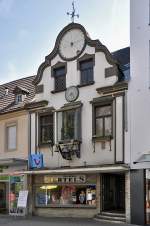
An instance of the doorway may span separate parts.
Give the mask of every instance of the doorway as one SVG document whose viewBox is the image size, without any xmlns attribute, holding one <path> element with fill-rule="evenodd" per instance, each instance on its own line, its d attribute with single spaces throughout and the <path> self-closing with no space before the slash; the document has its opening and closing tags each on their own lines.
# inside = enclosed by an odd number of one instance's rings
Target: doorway
<svg viewBox="0 0 150 226">
<path fill-rule="evenodd" d="M 0 182 L 0 213 L 5 213 L 6 211 L 6 183 L 2 182 Z"/>
<path fill-rule="evenodd" d="M 125 175 L 123 174 L 103 174 L 102 177 L 102 211 L 123 212 L 125 212 Z"/>
</svg>

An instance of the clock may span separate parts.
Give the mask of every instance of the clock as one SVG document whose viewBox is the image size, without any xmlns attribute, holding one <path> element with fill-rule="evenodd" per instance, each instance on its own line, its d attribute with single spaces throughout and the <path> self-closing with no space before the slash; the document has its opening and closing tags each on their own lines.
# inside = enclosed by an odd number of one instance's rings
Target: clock
<svg viewBox="0 0 150 226">
<path fill-rule="evenodd" d="M 85 47 L 85 36 L 83 32 L 79 29 L 77 28 L 73 28 L 75 29 L 71 29 L 64 34 L 61 39 L 59 45 L 59 53 L 60 57 L 64 60 L 73 60 L 79 56 L 83 51 Z"/>
<path fill-rule="evenodd" d="M 75 86 L 72 86 L 68 87 L 65 93 L 65 97 L 68 102 L 72 102 L 76 100 L 77 99 L 79 95 L 79 91 L 77 87 Z"/>
</svg>

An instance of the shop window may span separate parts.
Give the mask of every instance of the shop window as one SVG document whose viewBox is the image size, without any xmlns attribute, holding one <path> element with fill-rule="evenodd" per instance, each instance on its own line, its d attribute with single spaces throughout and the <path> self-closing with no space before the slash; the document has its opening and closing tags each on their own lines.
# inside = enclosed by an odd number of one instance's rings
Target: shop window
<svg viewBox="0 0 150 226">
<path fill-rule="evenodd" d="M 109 105 L 99 106 L 95 106 L 94 109 L 94 135 L 97 137 L 108 137 L 112 136 L 112 106 L 110 103 Z"/>
<path fill-rule="evenodd" d="M 88 59 L 90 60 L 82 61 L 80 63 L 80 85 L 87 85 L 91 83 L 92 83 L 94 78 L 93 77 L 93 64 L 94 66 L 93 62 L 93 59 Z"/>
<path fill-rule="evenodd" d="M 39 114 L 39 145 L 41 145 L 52 144 L 53 142 L 53 114 L 51 113 L 45 113 L 43 114 Z"/>
<path fill-rule="evenodd" d="M 55 92 L 64 91 L 66 88 L 66 72 L 65 65 L 64 67 L 56 68 L 53 70 L 53 74 L 55 82 L 54 81 L 55 85 Z"/>
<path fill-rule="evenodd" d="M 63 141 L 76 140 L 80 140 L 81 138 L 81 109 L 79 108 L 74 108 L 76 109 L 65 110 L 61 112 L 58 112 L 58 140 L 59 142 Z"/>
<path fill-rule="evenodd" d="M 74 206 L 81 207 L 87 206 L 88 207 L 92 207 L 96 206 L 96 179 L 94 176 L 94 181 L 92 181 L 92 184 L 89 184 L 87 180 L 87 184 L 81 184 L 83 183 L 82 181 L 79 185 L 76 180 L 72 181 L 71 180 L 77 176 L 68 177 L 68 182 L 67 184 L 66 177 L 67 176 L 56 177 L 58 176 L 52 176 L 50 177 L 51 183 L 35 184 L 35 206 L 38 207 L 64 207 L 62 206 L 70 207 Z M 37 180 L 40 181 L 40 178 Z"/>
<path fill-rule="evenodd" d="M 7 125 L 6 128 L 6 144 L 7 150 L 16 150 L 17 146 L 17 128 L 16 124 L 9 124 L 11 125 Z"/>
</svg>

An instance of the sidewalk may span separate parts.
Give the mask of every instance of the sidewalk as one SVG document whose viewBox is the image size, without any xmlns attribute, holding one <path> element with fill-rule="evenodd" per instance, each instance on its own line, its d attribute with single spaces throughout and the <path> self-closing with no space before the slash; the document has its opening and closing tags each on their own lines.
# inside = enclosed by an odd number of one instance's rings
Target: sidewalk
<svg viewBox="0 0 150 226">
<path fill-rule="evenodd" d="M 36 216 L 26 218 L 22 217 L 18 217 L 2 216 L 0 214 L 0 226 L 8 225 L 15 226 L 117 226 L 131 226 L 130 224 L 126 224 L 122 223 L 123 224 L 115 223 L 108 223 L 92 220 L 94 219 L 88 219 L 70 218 L 53 218 L 35 217 Z"/>
</svg>

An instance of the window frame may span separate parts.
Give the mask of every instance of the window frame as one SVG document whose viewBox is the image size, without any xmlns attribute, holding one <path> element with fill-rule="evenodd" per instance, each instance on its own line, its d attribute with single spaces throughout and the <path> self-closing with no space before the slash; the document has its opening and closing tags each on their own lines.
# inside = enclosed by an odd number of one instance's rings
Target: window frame
<svg viewBox="0 0 150 226">
<path fill-rule="evenodd" d="M 111 98 L 105 101 L 103 101 L 99 102 L 101 101 L 92 102 L 92 139 L 103 140 L 108 140 L 113 139 L 114 128 L 113 121 L 114 117 L 114 113 L 113 98 Z M 96 134 L 96 108 L 100 107 L 104 107 L 107 106 L 111 106 L 111 115 L 110 114 L 105 116 L 100 117 L 103 118 L 103 126 L 104 124 L 104 119 L 111 116 L 111 131 L 111 135 L 106 135 L 106 137 L 104 131 L 105 127 L 104 125 L 103 128 L 103 135 L 101 136 Z M 97 118 L 99 118 L 98 116 Z"/>
<path fill-rule="evenodd" d="M 79 83 L 78 87 L 82 87 L 92 85 L 95 83 L 94 78 L 94 74 L 95 60 L 95 55 L 93 54 L 84 54 L 82 57 L 77 60 L 77 70 L 81 71 L 80 72 L 80 85 Z M 92 76 L 92 81 L 90 81 L 86 83 L 82 83 L 81 75 L 82 76 L 81 64 L 85 62 L 86 63 L 91 60 L 93 64 L 92 71 L 93 69 Z"/>
<path fill-rule="evenodd" d="M 81 142 L 82 136 L 82 104 L 75 106 L 65 107 L 57 111 L 57 141 L 59 143 L 66 143 L 71 141 L 72 140 L 77 140 Z M 64 122 L 63 117 L 63 113 L 68 111 L 72 111 L 70 110 L 79 110 L 79 116 L 78 120 L 79 124 L 77 128 L 77 133 L 78 133 L 77 137 L 79 138 L 75 139 L 65 139 L 61 140 L 63 139 L 60 140 L 58 136 L 59 132 L 58 128 L 59 130 L 60 128 L 59 129 L 58 117 L 58 113 L 62 113 L 62 129 L 63 127 L 63 122 L 64 124 L 63 120 Z M 61 137 L 62 139 L 62 134 Z"/>
<path fill-rule="evenodd" d="M 52 145 L 54 142 L 54 113 L 50 111 L 46 112 L 39 112 L 38 115 L 38 146 L 40 147 Z M 53 138 L 51 142 L 44 142 L 46 143 L 42 142 L 41 135 L 41 128 L 42 130 L 41 121 L 41 117 L 45 116 L 49 116 L 47 115 L 52 116 L 53 120 L 52 118 L 52 123 L 49 123 L 49 126 L 51 126 L 52 124 L 53 128 L 53 132 L 52 130 L 53 134 Z"/>
<path fill-rule="evenodd" d="M 9 152 L 13 151 L 16 151 L 17 150 L 18 142 L 18 123 L 16 122 L 9 122 L 11 123 L 6 123 L 5 128 L 5 150 L 7 151 L 11 151 Z M 16 146 L 15 144 L 16 147 L 11 149 L 11 148 L 8 147 L 8 130 L 10 127 L 14 127 L 15 125 L 16 129 L 16 137 L 15 142 Z"/>
<path fill-rule="evenodd" d="M 62 92 L 66 90 L 66 81 L 67 67 L 67 63 L 65 62 L 57 62 L 56 64 L 51 67 L 51 75 L 54 79 L 54 90 L 53 90 L 50 92 L 54 94 L 55 93 Z M 59 76 L 61 77 L 65 77 L 65 87 L 61 89 L 56 89 L 56 80 L 57 76 L 55 75 L 55 71 L 60 69 L 63 68 L 64 68 L 64 74 Z"/>
</svg>

